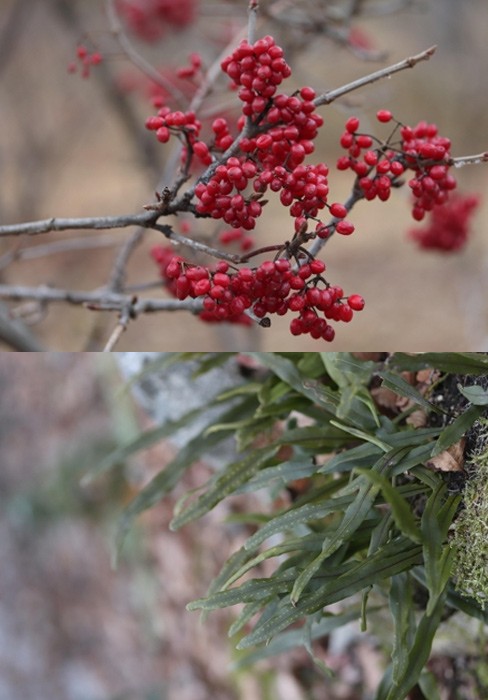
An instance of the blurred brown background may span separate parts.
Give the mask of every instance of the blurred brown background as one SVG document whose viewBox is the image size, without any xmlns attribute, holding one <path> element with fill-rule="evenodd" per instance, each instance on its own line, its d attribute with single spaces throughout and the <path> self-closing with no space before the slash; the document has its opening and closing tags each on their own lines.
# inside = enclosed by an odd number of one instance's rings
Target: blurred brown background
<svg viewBox="0 0 488 700">
<path fill-rule="evenodd" d="M 0 0 L 0 114 L 1 222 L 11 223 L 55 216 L 92 216 L 136 212 L 153 199 L 154 188 L 163 169 L 165 148 L 143 130 L 144 119 L 154 111 L 145 98 L 136 93 L 128 95 L 129 117 L 117 107 L 116 97 L 107 88 L 112 75 L 135 74 L 109 33 L 101 1 Z M 418 251 L 404 234 L 411 226 L 407 187 L 395 193 L 389 203 L 360 203 L 351 214 L 357 230 L 352 237 L 335 237 L 323 252 L 331 281 L 365 297 L 366 309 L 349 324 L 339 324 L 332 349 L 481 350 L 488 338 L 487 288 L 488 248 L 485 233 L 488 204 L 483 201 L 474 221 L 472 240 L 461 254 L 447 255 Z M 374 113 L 381 107 L 391 109 L 402 121 L 414 124 L 421 119 L 438 122 L 441 133 L 453 139 L 453 156 L 477 153 L 488 148 L 486 98 L 488 4 L 482 0 L 425 0 L 398 14 L 371 17 L 357 23 L 379 49 L 389 52 L 382 64 L 361 61 L 327 39 L 314 40 L 291 59 L 296 85 L 312 84 L 319 90 L 328 90 L 435 44 L 439 45 L 434 59 L 352 94 L 347 101 L 322 110 L 326 121 L 315 156 L 332 165 L 339 154 L 338 140 L 344 120 L 352 113 L 359 115 L 365 128 L 375 128 Z M 126 229 L 112 232 L 74 232 L 44 235 L 27 240 L 0 239 L 0 284 L 47 285 L 90 291 L 105 284 L 118 251 L 131 232 Z M 234 350 L 317 349 L 317 341 L 288 334 L 289 319 L 273 319 L 272 329 L 257 329 L 251 335 L 234 328 L 214 328 L 184 313 L 144 316 L 131 324 L 116 348 L 122 350 Z M 64 350 L 102 349 L 118 319 L 114 313 L 99 313 L 57 303 L 45 310 L 26 304 L 11 304 L 46 348 Z M 222 49 L 216 29 L 221 18 L 234 27 L 244 22 L 246 1 L 225 3 L 201 2 L 203 22 L 181 34 L 170 33 L 159 46 L 135 45 L 154 64 L 184 64 L 191 50 L 201 49 L 207 63 Z M 108 59 L 85 80 L 66 71 L 85 32 Z M 50 242 L 85 237 L 103 246 L 39 256 L 40 250 L 6 265 L 4 260 L 20 245 L 34 248 Z M 161 237 L 151 231 L 138 248 L 129 265 L 128 284 L 156 281 L 157 274 L 147 252 Z M 290 218 L 279 206 L 270 203 L 255 234 L 259 242 L 279 241 L 290 228 Z M 460 191 L 486 193 L 488 166 L 478 165 L 457 170 Z M 332 201 L 348 196 L 351 176 L 335 173 L 330 177 Z M 140 132 L 130 131 L 126 120 L 132 120 Z M 157 288 L 150 296 L 165 296 Z"/>
</svg>

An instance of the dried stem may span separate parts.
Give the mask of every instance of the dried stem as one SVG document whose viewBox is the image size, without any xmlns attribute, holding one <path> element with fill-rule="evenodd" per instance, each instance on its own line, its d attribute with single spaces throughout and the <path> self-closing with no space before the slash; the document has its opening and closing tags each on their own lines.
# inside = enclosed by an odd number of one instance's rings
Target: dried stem
<svg viewBox="0 0 488 700">
<path fill-rule="evenodd" d="M 17 224 L 13 224 L 0 226 L 0 237 L 16 235 L 36 235 L 56 231 L 83 229 L 93 229 L 97 230 L 108 229 L 123 228 L 136 225 L 152 228 L 157 216 L 152 212 L 142 212 L 144 213 L 115 216 L 70 218 L 58 218 L 54 217 L 47 219 Z"/>
<path fill-rule="evenodd" d="M 248 14 L 248 18 L 247 39 L 249 44 L 253 44 L 256 40 L 256 27 L 257 17 L 259 10 L 259 0 L 249 0 Z"/>
<path fill-rule="evenodd" d="M 406 69 L 411 68 L 421 61 L 430 59 L 435 52 L 437 47 L 434 45 L 420 53 L 367 75 L 336 89 L 319 96 L 314 101 L 316 106 L 326 105 L 343 96 L 355 90 Z"/>
<path fill-rule="evenodd" d="M 461 157 L 451 158 L 446 163 L 453 166 L 457 168 L 463 167 L 467 165 L 479 164 L 484 162 L 488 162 L 488 153 L 487 151 L 474 155 Z"/>
<path fill-rule="evenodd" d="M 202 308 L 202 301 L 198 299 L 188 299 L 183 301 L 175 299 L 136 299 L 131 295 L 113 293 L 102 290 L 89 292 L 70 290 L 44 286 L 34 287 L 0 285 L 0 297 L 16 301 L 31 300 L 45 303 L 62 302 L 78 305 L 84 305 L 92 310 L 105 311 L 122 311 L 130 305 L 134 317 L 142 313 L 165 311 L 179 311 L 183 310 L 198 313 Z"/>
<path fill-rule="evenodd" d="M 123 332 L 127 329 L 129 322 L 134 317 L 133 304 L 137 301 L 137 297 L 133 297 L 132 301 L 121 311 L 117 325 L 112 332 L 108 341 L 102 352 L 112 352 Z"/>
</svg>

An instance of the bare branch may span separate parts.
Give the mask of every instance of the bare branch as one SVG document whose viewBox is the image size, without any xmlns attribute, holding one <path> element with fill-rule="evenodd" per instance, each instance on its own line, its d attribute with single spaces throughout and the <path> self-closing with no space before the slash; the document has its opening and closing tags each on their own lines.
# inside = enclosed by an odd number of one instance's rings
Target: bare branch
<svg viewBox="0 0 488 700">
<path fill-rule="evenodd" d="M 247 28 L 248 35 L 247 39 L 249 44 L 253 44 L 255 42 L 256 28 L 256 23 L 257 17 L 259 10 L 259 0 L 249 0 L 248 15 L 248 30 Z"/>
<path fill-rule="evenodd" d="M 45 286 L 33 287 L 0 285 L 0 298 L 20 301 L 25 300 L 33 300 L 46 303 L 55 302 L 63 302 L 75 305 L 84 305 L 92 310 L 109 311 L 121 311 L 130 304 L 135 317 L 141 313 L 164 311 L 188 311 L 196 313 L 202 310 L 202 299 L 188 299 L 183 301 L 176 299 L 138 299 L 134 303 L 134 296 L 130 295 L 113 293 L 102 290 L 90 292 L 68 290 Z"/>
<path fill-rule="evenodd" d="M 117 324 L 110 336 L 109 340 L 103 350 L 103 352 L 111 352 L 120 338 L 123 332 L 127 329 L 129 322 L 134 316 L 133 305 L 136 301 L 138 297 L 133 297 L 132 302 L 129 304 L 122 310 Z"/>
<path fill-rule="evenodd" d="M 451 158 L 446 163 L 453 166 L 457 168 L 463 167 L 467 165 L 479 164 L 484 162 L 488 162 L 488 152 L 485 152 L 474 155 L 461 157 Z"/>
<path fill-rule="evenodd" d="M 123 289 L 126 275 L 126 267 L 130 257 L 135 249 L 142 241 L 144 236 L 145 230 L 142 226 L 136 229 L 136 230 L 123 245 L 115 258 L 107 287 L 111 292 L 119 292 Z"/>
<path fill-rule="evenodd" d="M 355 90 L 406 69 L 411 68 L 421 61 L 430 59 L 435 52 L 437 47 L 435 45 L 417 54 L 407 58 L 397 63 L 381 69 L 336 89 L 319 96 L 314 101 L 315 105 L 318 106 L 329 104 L 333 101 Z"/>
<path fill-rule="evenodd" d="M 81 229 L 107 229 L 122 228 L 137 225 L 149 228 L 153 227 L 153 224 L 157 218 L 154 213 L 145 211 L 141 213 L 116 216 L 69 218 L 59 218 L 53 217 L 48 219 L 9 225 L 0 226 L 0 237 L 4 236 L 21 235 L 35 235 L 55 231 L 59 231 Z"/>
</svg>

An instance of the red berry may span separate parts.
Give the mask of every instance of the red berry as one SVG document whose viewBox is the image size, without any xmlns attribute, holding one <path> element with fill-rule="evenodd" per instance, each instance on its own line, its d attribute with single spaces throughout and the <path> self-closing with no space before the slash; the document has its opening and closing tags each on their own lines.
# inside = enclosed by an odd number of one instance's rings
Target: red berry
<svg viewBox="0 0 488 700">
<path fill-rule="evenodd" d="M 320 274 L 324 272 L 326 268 L 325 262 L 324 264 L 322 260 L 314 259 L 314 260 L 310 262 L 310 268 L 313 274 Z"/>
<path fill-rule="evenodd" d="M 359 311 L 363 309 L 365 304 L 365 302 L 363 298 L 359 295 L 355 294 L 351 295 L 347 298 L 348 305 L 355 311 Z"/>
<path fill-rule="evenodd" d="M 330 211 L 332 215 L 333 216 L 337 218 L 343 219 L 347 214 L 347 210 L 345 206 L 343 204 L 339 203 L 334 203 L 330 205 Z"/>
<path fill-rule="evenodd" d="M 354 225 L 353 224 L 346 220 L 342 220 L 337 223 L 336 227 L 336 231 L 341 234 L 344 235 L 349 235 L 353 233 L 355 229 Z"/>
<path fill-rule="evenodd" d="M 305 87 L 301 88 L 300 92 L 300 96 L 305 100 L 310 101 L 314 99 L 316 95 L 316 94 L 315 90 L 311 87 L 306 86 L 308 87 Z"/>
<path fill-rule="evenodd" d="M 346 122 L 345 127 L 347 131 L 348 132 L 352 134 L 354 133 L 358 130 L 360 122 L 358 118 L 356 117 L 350 117 Z"/>
<path fill-rule="evenodd" d="M 379 110 L 376 115 L 378 121 L 384 123 L 390 122 L 393 117 L 392 113 L 388 110 Z"/>
</svg>

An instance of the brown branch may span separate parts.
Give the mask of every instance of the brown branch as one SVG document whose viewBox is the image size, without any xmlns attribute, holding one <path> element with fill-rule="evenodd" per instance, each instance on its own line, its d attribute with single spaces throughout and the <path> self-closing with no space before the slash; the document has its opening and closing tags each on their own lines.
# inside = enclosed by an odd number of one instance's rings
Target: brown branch
<svg viewBox="0 0 488 700">
<path fill-rule="evenodd" d="M 159 231 L 174 243 L 185 246 L 213 257 L 237 264 L 242 259 L 239 255 L 227 253 L 196 240 L 178 234 L 168 225 L 155 222 L 161 213 L 150 210 L 143 213 L 117 216 L 75 218 L 53 218 L 25 223 L 0 226 L 0 237 L 19 235 L 37 235 L 54 231 L 60 231 L 82 229 L 96 229 L 94 230 L 121 228 L 137 225 L 143 228 L 148 228 Z M 120 274 L 121 266 L 125 265 L 127 251 L 123 251 L 118 268 L 114 268 L 113 279 L 118 283 L 121 278 Z M 131 239 L 130 248 L 136 242 Z"/>
<path fill-rule="evenodd" d="M 134 302 L 134 295 L 119 294 L 100 290 L 90 292 L 69 290 L 45 286 L 33 287 L 0 285 L 0 298 L 8 299 L 16 301 L 31 300 L 45 303 L 62 302 L 77 305 L 84 305 L 92 310 L 107 311 L 121 311 L 130 306 L 135 317 L 142 313 L 165 311 L 189 311 L 197 314 L 202 308 L 202 299 L 188 299 L 183 301 L 176 299 L 138 299 Z"/>
<path fill-rule="evenodd" d="M 437 47 L 435 45 L 417 54 L 407 58 L 395 64 L 388 66 L 349 83 L 341 87 L 319 96 L 314 100 L 316 106 L 326 105 L 339 98 L 355 90 L 406 69 L 411 68 L 421 61 L 430 59 L 435 52 Z"/>
<path fill-rule="evenodd" d="M 447 162 L 448 165 L 451 165 L 457 168 L 463 167 L 467 165 L 479 164 L 484 162 L 488 162 L 488 152 L 483 152 L 478 154 L 469 156 L 450 158 Z"/>
<path fill-rule="evenodd" d="M 54 217 L 47 219 L 17 224 L 13 224 L 0 226 L 0 237 L 16 235 L 34 235 L 56 231 L 83 229 L 96 229 L 94 230 L 121 228 L 137 225 L 149 228 L 152 228 L 157 217 L 153 212 L 141 212 L 143 213 L 115 216 L 70 218 L 62 218 Z"/>
<path fill-rule="evenodd" d="M 102 352 L 112 352 L 115 346 L 123 333 L 127 328 L 130 320 L 135 317 L 134 315 L 133 304 L 137 301 L 137 297 L 133 297 L 131 303 L 126 306 L 121 312 L 118 322 L 104 348 Z"/>
</svg>

